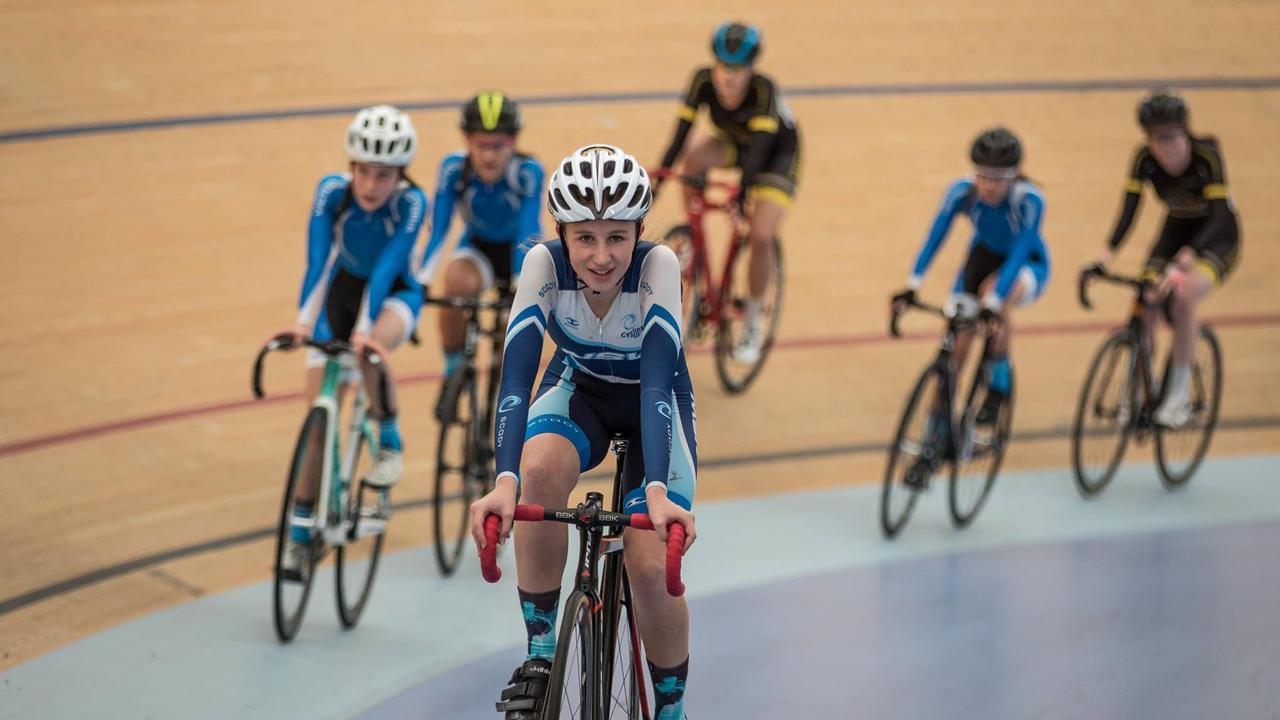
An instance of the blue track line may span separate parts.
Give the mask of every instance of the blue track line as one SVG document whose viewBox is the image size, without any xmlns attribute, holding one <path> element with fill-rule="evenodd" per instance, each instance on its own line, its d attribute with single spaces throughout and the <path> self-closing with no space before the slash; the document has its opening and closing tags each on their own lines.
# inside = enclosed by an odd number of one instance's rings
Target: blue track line
<svg viewBox="0 0 1280 720">
<path fill-rule="evenodd" d="M 1016 93 L 1097 92 L 1130 91 L 1168 85 L 1184 90 L 1252 90 L 1280 88 L 1280 76 L 1252 77 L 1146 78 L 1080 80 L 869 84 L 789 87 L 785 94 L 796 97 L 866 97 L 965 94 Z M 179 116 L 107 123 L 89 123 L 16 130 L 0 133 L 0 144 L 17 143 L 70 137 L 182 127 L 350 115 L 364 105 L 342 105 L 295 109 Z M 653 102 L 676 102 L 680 96 L 670 91 L 631 92 L 528 96 L 520 99 L 524 106 L 549 106 L 579 104 Z M 431 112 L 456 109 L 464 99 L 400 102 L 397 106 L 407 110 Z"/>
</svg>

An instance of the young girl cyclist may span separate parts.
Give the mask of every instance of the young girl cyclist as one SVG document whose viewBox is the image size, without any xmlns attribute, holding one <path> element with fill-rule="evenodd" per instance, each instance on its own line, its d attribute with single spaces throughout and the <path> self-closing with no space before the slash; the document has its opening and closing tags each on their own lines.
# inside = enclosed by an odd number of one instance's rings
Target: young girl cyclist
<svg viewBox="0 0 1280 720">
<path fill-rule="evenodd" d="M 514 145 L 524 123 L 517 103 L 499 91 L 480 92 L 463 106 L 459 123 L 467 150 L 448 154 L 440 164 L 431 232 L 417 277 L 424 286 L 431 284 L 456 209 L 465 223 L 463 234 L 445 272 L 443 294 L 449 296 L 475 296 L 498 283 L 510 287 L 519 273 L 526 252 L 540 235 L 539 217 L 545 172 L 535 159 L 518 151 Z M 439 319 L 446 375 L 451 375 L 461 362 L 464 342 L 465 318 L 460 310 L 442 309 Z"/>
<path fill-rule="evenodd" d="M 1154 422 L 1169 427 L 1180 427 L 1190 419 L 1189 382 L 1199 328 L 1198 307 L 1212 289 L 1223 282 L 1238 261 L 1240 240 L 1239 223 L 1228 192 L 1221 152 L 1215 137 L 1191 135 L 1188 125 L 1188 108 L 1182 97 L 1168 89 L 1156 91 L 1143 99 L 1138 108 L 1138 122 L 1146 134 L 1146 141 L 1135 151 L 1121 213 L 1098 265 L 1105 266 L 1125 239 L 1139 206 L 1143 184 L 1149 181 L 1168 210 L 1161 232 L 1152 248 L 1143 275 L 1158 283 L 1155 294 L 1169 297 L 1174 332 L 1173 359 L 1162 402 L 1153 415 Z M 1154 332 L 1155 317 L 1146 326 Z"/>
<path fill-rule="evenodd" d="M 551 178 L 548 199 L 559 239 L 535 246 L 527 256 L 507 332 L 495 440 L 498 475 L 495 490 L 472 505 L 472 531 L 480 548 L 484 546 L 483 521 L 489 513 L 502 517 L 501 539 L 509 534 L 517 499 L 550 507 L 564 507 L 581 474 L 603 462 L 614 433 L 632 440 L 623 473 L 626 513 L 648 513 L 658 533 L 625 530 L 624 556 L 656 698 L 655 718 L 681 720 L 688 667 L 689 614 L 685 599 L 668 596 L 664 579 L 666 527 L 676 521 L 687 529 L 686 549 L 696 536 L 691 508 L 695 488 L 696 446 L 693 393 L 681 343 L 681 272 L 673 250 L 639 240 L 652 195 L 646 172 L 633 157 L 610 145 L 592 145 L 580 149 L 562 161 Z M 567 528 L 557 523 L 522 525 L 515 544 L 519 599 L 527 630 L 527 660 L 515 671 L 499 705 L 508 720 L 538 719 L 555 649 L 560 585 L 567 553 Z M 557 346 L 531 406 L 530 398 L 545 335 Z"/>
<path fill-rule="evenodd" d="M 975 174 L 952 183 L 914 264 L 906 288 L 893 296 L 893 303 L 910 303 L 956 215 L 963 213 L 971 220 L 974 230 L 967 259 L 957 275 L 950 304 L 954 311 L 968 315 L 976 314 L 995 329 L 989 391 L 975 421 L 990 425 L 1010 393 L 1012 373 L 1009 358 L 1011 308 L 1028 306 L 1041 296 L 1050 277 L 1049 252 L 1040 233 L 1045 204 L 1041 190 L 1019 173 L 1023 150 L 1019 139 L 1007 129 L 998 127 L 980 133 L 971 145 L 970 156 Z M 955 356 L 957 365 L 963 364 L 972 335 L 970 331 L 957 338 Z"/>
<path fill-rule="evenodd" d="M 408 116 L 394 107 L 382 105 L 359 110 L 345 137 L 350 172 L 323 176 L 316 191 L 308 230 L 307 262 L 295 324 L 283 331 L 299 342 L 310 337 L 319 340 L 350 340 L 380 427 L 379 451 L 364 482 L 372 487 L 389 488 L 395 484 L 403 470 L 403 447 L 397 424 L 396 396 L 389 368 L 386 364 L 388 405 L 383 406 L 375 372 L 365 356 L 366 348 L 377 352 L 384 359 L 413 332 L 422 302 L 422 289 L 411 273 L 410 257 L 428 208 L 425 194 L 404 174 L 417 148 L 417 135 Z M 305 565 L 307 529 L 297 526 L 281 569 L 299 574 Z M 324 356 L 313 350 L 307 359 L 306 398 L 309 404 L 320 389 Z M 308 517 L 312 511 L 319 469 L 313 482 L 299 490 L 294 513 Z"/>
<path fill-rule="evenodd" d="M 660 165 L 663 171 L 671 169 L 680 155 L 700 106 L 708 107 L 713 128 L 710 134 L 696 137 L 684 155 L 681 175 L 700 175 L 713 167 L 736 167 L 741 170 L 739 210 L 749 228 L 747 235 L 751 247 L 748 282 L 750 295 L 745 312 L 745 327 L 734 356 L 741 362 L 756 362 L 764 341 L 764 298 L 775 263 L 771 243 L 796 192 L 800 153 L 797 125 L 773 81 L 753 68 L 763 46 L 759 29 L 739 23 L 724 23 L 715 30 L 711 45 L 716 64 L 696 70 L 681 110 L 675 132 Z M 686 187 L 686 203 L 695 191 Z"/>
</svg>

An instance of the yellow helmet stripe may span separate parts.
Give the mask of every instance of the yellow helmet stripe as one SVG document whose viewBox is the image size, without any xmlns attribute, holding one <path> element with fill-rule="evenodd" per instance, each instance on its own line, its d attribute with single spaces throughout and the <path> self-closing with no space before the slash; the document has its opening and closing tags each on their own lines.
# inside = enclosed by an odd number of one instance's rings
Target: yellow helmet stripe
<svg viewBox="0 0 1280 720">
<path fill-rule="evenodd" d="M 478 94 L 478 102 L 482 125 L 487 131 L 493 131 L 498 125 L 505 98 L 502 92 L 491 91 Z"/>
</svg>

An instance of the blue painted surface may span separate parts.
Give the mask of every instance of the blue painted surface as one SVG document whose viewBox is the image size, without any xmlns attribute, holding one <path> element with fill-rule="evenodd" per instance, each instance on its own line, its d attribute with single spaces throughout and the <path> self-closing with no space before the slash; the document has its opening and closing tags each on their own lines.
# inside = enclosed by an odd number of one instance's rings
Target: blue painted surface
<svg viewBox="0 0 1280 720">
<path fill-rule="evenodd" d="M 1155 717 L 1266 717 L 1280 711 L 1277 658 L 1280 653 L 1280 583 L 1275 556 L 1280 543 L 1280 457 L 1210 459 L 1185 492 L 1165 493 L 1148 462 L 1126 466 L 1099 501 L 1080 500 L 1065 469 L 1003 475 L 987 508 L 968 531 L 955 532 L 946 521 L 944 485 L 925 496 L 898 542 L 881 541 L 876 518 L 879 487 L 865 486 L 710 503 L 698 506 L 699 542 L 685 564 L 694 617 L 689 706 L 692 717 Z M 522 652 L 524 630 L 515 593 L 512 553 L 501 558 L 507 573 L 501 585 L 486 585 L 469 561 L 452 581 L 436 578 L 428 547 L 387 556 L 365 617 L 355 631 L 342 632 L 333 612 L 331 571 L 318 576 L 306 622 L 293 646 L 278 646 L 269 623 L 270 586 L 262 583 L 210 596 L 122 625 L 33 660 L 0 675 L 0 718 L 275 718 L 498 717 L 491 705 Z"/>
<path fill-rule="evenodd" d="M 792 718 L 1222 718 L 1273 717 L 1280 708 L 1280 601 L 1280 522 L 1158 533 L 976 552 L 824 573 L 694 601 L 689 710 L 697 718 L 787 717 Z M 365 720 L 395 720 L 424 717 L 493 718 L 490 704 L 521 657 L 518 652 L 505 652 L 450 671 L 364 715 Z"/>
</svg>

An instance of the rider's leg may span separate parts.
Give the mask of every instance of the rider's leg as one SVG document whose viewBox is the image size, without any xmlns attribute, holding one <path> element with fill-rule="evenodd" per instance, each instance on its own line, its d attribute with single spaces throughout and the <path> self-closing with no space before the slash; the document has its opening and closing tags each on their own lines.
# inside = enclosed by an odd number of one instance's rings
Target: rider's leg
<svg viewBox="0 0 1280 720">
<path fill-rule="evenodd" d="M 515 551 L 519 594 L 528 636 L 528 658 L 552 658 L 555 647 L 555 621 L 568 544 L 568 528 L 560 523 L 545 522 L 520 524 L 515 533 Z M 521 464 L 522 502 L 550 507 L 565 507 L 581 472 L 581 458 L 573 443 L 561 435 L 548 432 L 532 436 L 525 442 Z"/>
<path fill-rule="evenodd" d="M 735 160 L 733 146 L 717 135 L 711 134 L 702 134 L 694 138 L 689 144 L 684 154 L 679 170 L 680 175 L 702 175 L 712 168 L 728 166 Z M 683 195 L 686 208 L 692 199 L 699 191 L 686 185 L 683 189 Z"/>
<path fill-rule="evenodd" d="M 1155 413 L 1155 420 L 1162 425 L 1177 426 L 1185 423 L 1189 401 L 1189 389 L 1200 325 L 1198 314 L 1198 306 L 1210 292 L 1214 284 L 1213 272 L 1201 270 L 1199 266 L 1185 274 L 1182 286 L 1172 293 L 1170 301 L 1174 337 L 1171 352 L 1172 357 L 1165 383 L 1164 396 L 1160 406 Z"/>
<path fill-rule="evenodd" d="M 381 375 L 367 358 L 360 358 L 359 362 L 370 404 L 371 414 L 379 423 L 379 450 L 364 482 L 374 487 L 389 488 L 397 482 L 403 470 L 403 443 L 398 426 L 398 406 L 394 378 L 387 358 L 382 358 Z M 387 298 L 371 333 L 372 337 L 391 353 L 404 342 L 412 331 L 416 319 L 413 312 L 400 297 Z M 385 391 L 381 386 L 381 376 L 385 376 Z"/>
<path fill-rule="evenodd" d="M 457 297 L 472 297 L 480 293 L 486 286 L 481 268 L 471 254 L 455 256 L 446 268 L 445 279 L 445 295 Z M 461 364 L 465 338 L 465 315 L 463 311 L 452 308 L 441 308 L 439 324 L 444 362 L 444 374 L 449 377 Z"/>
</svg>

